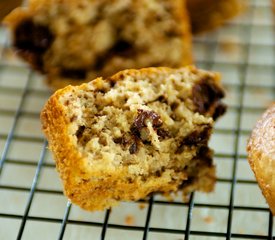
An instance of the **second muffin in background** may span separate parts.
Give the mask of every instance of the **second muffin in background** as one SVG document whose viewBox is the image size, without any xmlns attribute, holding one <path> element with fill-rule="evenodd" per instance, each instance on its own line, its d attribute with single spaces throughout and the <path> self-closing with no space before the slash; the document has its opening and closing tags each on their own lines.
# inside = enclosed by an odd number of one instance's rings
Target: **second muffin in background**
<svg viewBox="0 0 275 240">
<path fill-rule="evenodd" d="M 243 1 L 239 0 L 186 0 L 187 4 L 187 9 L 189 13 L 191 21 L 192 32 L 196 34 L 212 30 L 224 24 L 228 20 L 234 17 L 243 11 L 245 7 Z"/>
<path fill-rule="evenodd" d="M 35 69 L 47 74 L 48 84 L 56 90 L 69 84 L 77 85 L 85 81 L 89 81 L 98 76 L 109 76 L 120 70 L 135 68 L 158 66 L 178 67 L 192 63 L 191 36 L 189 26 L 189 20 L 184 0 L 163 0 L 159 1 L 153 0 L 118 0 L 114 1 L 108 0 L 66 0 L 62 1 L 50 0 L 30 0 L 28 8 L 19 8 L 13 11 L 5 20 L 12 30 L 14 47 L 18 50 L 19 55 L 31 64 Z"/>
</svg>

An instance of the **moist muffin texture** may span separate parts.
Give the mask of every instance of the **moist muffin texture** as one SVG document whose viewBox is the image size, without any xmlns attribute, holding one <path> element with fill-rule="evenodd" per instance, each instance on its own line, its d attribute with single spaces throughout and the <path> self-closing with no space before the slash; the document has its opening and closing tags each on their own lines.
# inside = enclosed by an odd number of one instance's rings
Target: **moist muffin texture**
<svg viewBox="0 0 275 240">
<path fill-rule="evenodd" d="M 273 103 L 266 111 L 263 115 L 259 120 L 253 130 L 247 145 L 248 159 L 250 165 L 254 173 L 262 192 L 266 199 L 274 216 L 275 214 L 275 176 L 274 172 L 275 166 L 275 103 Z"/>
<path fill-rule="evenodd" d="M 6 18 L 5 23 L 11 28 L 13 36 L 13 44 L 19 55 L 28 62 L 36 69 L 47 74 L 48 83 L 55 89 L 71 84 L 77 85 L 84 81 L 90 81 L 99 76 L 107 77 L 121 70 L 132 68 L 136 68 L 160 66 L 177 67 L 192 63 L 191 36 L 189 28 L 189 20 L 185 7 L 185 1 L 180 0 L 64 0 L 30 0 L 27 8 L 18 8 Z"/>
<path fill-rule="evenodd" d="M 196 69 L 194 66 L 179 69 L 159 68 L 151 68 L 139 70 L 126 70 L 106 79 L 98 78 L 90 82 L 75 87 L 69 86 L 56 92 L 46 104 L 41 114 L 43 130 L 49 142 L 49 147 L 53 153 L 57 165 L 57 169 L 63 181 L 65 193 L 72 202 L 88 210 L 101 210 L 115 205 L 121 200 L 127 201 L 142 199 L 153 193 L 162 193 L 166 195 L 182 189 L 184 197 L 192 191 L 197 190 L 208 192 L 213 190 L 216 178 L 212 157 L 212 153 L 207 144 L 211 134 L 214 120 L 225 112 L 225 107 L 220 101 L 224 94 L 218 74 Z"/>
<path fill-rule="evenodd" d="M 234 17 L 240 13 L 244 10 L 244 5 L 243 1 L 239 0 L 186 0 L 187 4 L 187 9 L 189 13 L 192 28 L 192 32 L 196 34 L 212 30 L 218 27 L 223 24 L 228 20 Z"/>
</svg>

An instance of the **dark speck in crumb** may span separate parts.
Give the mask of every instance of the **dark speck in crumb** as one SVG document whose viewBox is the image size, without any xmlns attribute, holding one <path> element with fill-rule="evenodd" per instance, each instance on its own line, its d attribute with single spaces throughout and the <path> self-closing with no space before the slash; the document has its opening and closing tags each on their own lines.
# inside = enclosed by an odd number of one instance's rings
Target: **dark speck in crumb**
<svg viewBox="0 0 275 240">
<path fill-rule="evenodd" d="M 116 85 L 116 81 L 111 81 L 110 79 L 109 83 L 110 81 L 110 87 L 112 88 Z"/>
<path fill-rule="evenodd" d="M 167 99 L 162 95 L 158 97 L 157 100 L 158 101 L 162 103 L 164 103 L 168 104 Z"/>
<path fill-rule="evenodd" d="M 177 102 L 175 102 L 171 104 L 171 110 L 174 111 L 179 105 L 179 103 Z"/>
<path fill-rule="evenodd" d="M 113 141 L 117 144 L 122 144 L 123 140 L 123 138 L 121 137 L 117 138 L 114 138 Z"/>
<path fill-rule="evenodd" d="M 160 128 L 158 130 L 157 128 L 157 133 L 159 137 L 160 140 L 162 140 L 170 136 L 169 132 L 167 130 Z"/>
<path fill-rule="evenodd" d="M 77 131 L 76 134 L 75 134 L 78 139 L 81 138 L 85 129 L 85 126 L 80 126 Z"/>
<path fill-rule="evenodd" d="M 132 154 L 136 153 L 138 149 L 137 143 L 135 140 L 134 143 L 133 142 L 129 149 L 130 154 Z"/>
</svg>

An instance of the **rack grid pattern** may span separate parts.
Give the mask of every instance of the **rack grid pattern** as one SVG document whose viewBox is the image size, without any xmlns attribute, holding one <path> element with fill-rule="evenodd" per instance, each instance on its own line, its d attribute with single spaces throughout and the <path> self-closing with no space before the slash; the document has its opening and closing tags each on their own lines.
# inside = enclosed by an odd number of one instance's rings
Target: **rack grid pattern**
<svg viewBox="0 0 275 240">
<path fill-rule="evenodd" d="M 210 146 L 215 149 L 215 160 L 218 178 L 215 192 L 210 194 L 193 193 L 187 203 L 182 203 L 180 196 L 172 203 L 157 195 L 139 202 L 123 203 L 118 207 L 104 212 L 88 213 L 69 203 L 62 194 L 62 187 L 57 175 L 51 155 L 47 148 L 47 143 L 43 137 L 39 119 L 40 110 L 51 93 L 43 83 L 41 76 L 31 70 L 14 56 L 9 46 L 8 34 L 4 28 L 0 28 L 0 200 L 0 239 L 38 239 L 76 239 L 158 239 L 186 239 L 275 239 L 275 228 L 272 216 L 246 160 L 245 144 L 252 128 L 256 121 L 266 108 L 275 98 L 275 49 L 274 20 L 272 14 L 270 0 L 247 0 L 248 7 L 246 13 L 214 32 L 194 38 L 194 49 L 197 65 L 202 68 L 221 72 L 227 93 L 228 112 L 217 124 Z"/>
</svg>

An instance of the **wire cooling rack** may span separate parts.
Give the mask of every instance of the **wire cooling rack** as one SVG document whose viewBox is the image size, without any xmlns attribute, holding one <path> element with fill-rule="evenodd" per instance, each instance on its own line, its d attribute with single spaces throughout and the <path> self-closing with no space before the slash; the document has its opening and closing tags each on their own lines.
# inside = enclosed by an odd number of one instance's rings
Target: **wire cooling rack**
<svg viewBox="0 0 275 240">
<path fill-rule="evenodd" d="M 247 139 L 255 122 L 275 96 L 275 56 L 274 27 L 271 9 L 271 1 L 267 0 L 247 1 L 248 8 L 245 14 L 212 33 L 194 38 L 194 48 L 197 65 L 202 68 L 221 72 L 227 93 L 226 101 L 229 107 L 226 115 L 217 123 L 215 132 L 211 140 L 211 147 L 215 149 L 215 157 L 218 179 L 215 191 L 211 194 L 193 193 L 188 203 L 183 203 L 180 198 L 171 203 L 157 195 L 145 201 L 124 203 L 110 211 L 90 213 L 70 204 L 63 195 L 60 181 L 55 170 L 54 164 L 40 129 L 39 112 L 50 94 L 39 75 L 33 72 L 15 57 L 9 47 L 7 32 L 4 28 L 0 29 L 0 204 L 0 239 L 131 239 L 169 240 L 198 239 L 273 239 L 275 230 L 273 219 L 247 162 L 245 148 Z"/>
</svg>

